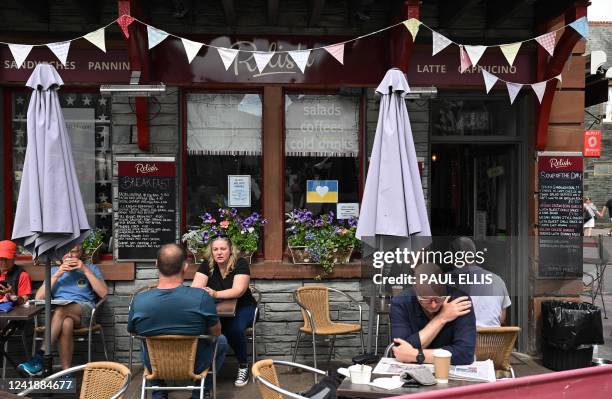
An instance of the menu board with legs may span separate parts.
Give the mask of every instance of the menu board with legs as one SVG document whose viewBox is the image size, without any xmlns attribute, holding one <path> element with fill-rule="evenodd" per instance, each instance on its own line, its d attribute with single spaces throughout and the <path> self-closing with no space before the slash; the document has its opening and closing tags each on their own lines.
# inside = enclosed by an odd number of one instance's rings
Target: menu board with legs
<svg viewBox="0 0 612 399">
<path fill-rule="evenodd" d="M 538 263 L 538 277 L 560 279 L 582 277 L 582 267 L 583 193 L 583 156 L 572 153 L 540 153 L 538 159 L 539 202 L 538 211 L 539 250 Z"/>
<path fill-rule="evenodd" d="M 156 253 L 160 246 L 167 243 L 176 242 L 176 165 L 173 157 L 144 158 L 138 157 L 121 157 L 117 159 L 118 169 L 118 192 L 117 197 L 118 211 L 116 215 L 116 257 L 120 260 L 132 260 L 137 261 L 152 260 L 156 259 Z"/>
</svg>

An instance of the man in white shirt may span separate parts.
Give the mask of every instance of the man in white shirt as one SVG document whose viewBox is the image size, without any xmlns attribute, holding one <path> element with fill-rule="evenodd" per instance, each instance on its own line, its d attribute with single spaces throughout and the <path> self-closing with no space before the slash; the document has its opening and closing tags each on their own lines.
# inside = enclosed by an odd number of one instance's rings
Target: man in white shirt
<svg viewBox="0 0 612 399">
<path fill-rule="evenodd" d="M 473 286 L 469 292 L 475 314 L 477 327 L 498 327 L 506 323 L 507 311 L 511 303 L 505 283 L 499 276 L 475 264 L 471 264 L 463 267 L 454 269 L 452 274 L 469 274 L 477 276 L 481 276 L 488 275 L 492 283 L 485 286 Z M 476 252 L 476 247 L 473 241 L 469 237 L 462 236 L 454 240 L 450 245 L 452 251 L 469 251 Z M 483 278 L 476 277 L 469 280 L 472 281 L 483 281 Z"/>
</svg>

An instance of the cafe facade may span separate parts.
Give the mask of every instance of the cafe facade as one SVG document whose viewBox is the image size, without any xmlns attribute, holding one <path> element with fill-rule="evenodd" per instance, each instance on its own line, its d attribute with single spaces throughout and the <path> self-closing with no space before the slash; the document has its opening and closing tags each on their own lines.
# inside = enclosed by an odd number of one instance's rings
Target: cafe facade
<svg viewBox="0 0 612 399">
<path fill-rule="evenodd" d="M 454 45 L 432 56 L 431 33 L 422 28 L 415 42 L 402 24 L 374 35 L 368 34 L 414 17 L 458 43 L 489 45 L 526 40 L 565 25 L 586 14 L 587 1 L 533 2 L 467 2 L 461 6 L 444 1 L 314 1 L 307 7 L 301 2 L 208 2 L 196 5 L 180 2 L 103 1 L 100 6 L 80 6 L 73 10 L 67 0 L 54 2 L 43 12 L 15 2 L 0 6 L 1 41 L 9 43 L 45 43 L 75 38 L 97 29 L 125 13 L 139 19 L 128 27 L 128 39 L 114 23 L 107 28 L 105 53 L 83 40 L 73 41 L 65 66 L 46 47 L 35 47 L 19 69 L 6 45 L 0 45 L 0 90 L 2 134 L 2 236 L 9 239 L 25 152 L 26 120 L 29 92 L 23 85 L 38 62 L 53 62 L 66 85 L 59 92 L 66 122 L 71 133 L 76 164 L 90 223 L 103 232 L 111 250 L 102 255 L 101 268 L 111 292 L 101 316 L 109 350 L 117 360 L 127 361 L 129 341 L 126 329 L 128 307 L 132 292 L 155 282 L 154 249 L 159 243 L 149 242 L 149 256 L 121 255 L 118 239 L 121 160 L 136 158 L 170 161 L 173 197 L 166 198 L 167 232 L 177 243 L 190 226 L 200 223 L 199 215 L 231 204 L 228 189 L 232 176 L 246 176 L 249 202 L 242 210 L 261 213 L 269 220 L 251 265 L 252 281 L 263 294 L 257 341 L 259 356 L 286 357 L 303 318 L 291 295 L 296 287 L 317 282 L 318 265 L 293 265 L 285 240 L 285 212 L 306 207 L 316 213 L 338 210 L 336 203 L 312 204 L 307 201 L 307 180 L 336 180 L 339 204 L 360 203 L 378 117 L 378 100 L 374 90 L 389 67 L 401 68 L 417 94 L 406 99 L 433 235 L 487 237 L 512 240 L 506 259 L 496 259 L 513 301 L 508 323 L 522 327 L 518 349 L 534 353 L 538 351 L 538 322 L 540 302 L 549 297 L 577 297 L 583 287 L 581 279 L 542 278 L 537 270 L 538 199 L 537 152 L 573 152 L 582 150 L 585 40 L 569 31 L 558 34 L 555 54 L 551 56 L 533 42 L 524 45 L 511 66 L 498 49 L 487 50 L 478 66 L 460 73 L 459 50 Z M 287 53 L 276 53 L 261 72 L 252 53 L 241 52 L 226 70 L 215 47 L 203 47 L 189 63 L 181 39 L 170 36 L 152 49 L 147 49 L 147 27 L 139 21 L 177 36 L 214 46 L 254 51 L 280 51 L 322 47 L 346 41 L 343 64 L 322 49 L 311 53 L 304 73 Z M 505 85 L 498 84 L 487 94 L 480 67 L 511 82 L 539 82 L 561 74 L 562 84 L 548 85 L 541 104 L 526 86 L 511 105 Z M 360 282 L 363 266 L 357 253 L 349 264 L 338 265 L 321 282 L 361 299 Z M 100 84 L 127 84 L 134 70 L 141 71 L 140 83 L 165 83 L 166 94 L 148 97 L 101 96 Z M 336 357 L 351 358 L 359 349 L 359 340 L 337 343 Z M 358 312 L 333 303 L 332 318 L 355 320 Z M 36 281 L 42 281 L 42 269 L 25 256 L 19 258 Z M 133 226 L 146 225 L 147 220 L 135 220 Z M 379 335 L 386 337 L 385 322 Z M 310 353 L 305 345 L 299 355 Z M 198 267 L 190 267 L 190 278 Z"/>
</svg>

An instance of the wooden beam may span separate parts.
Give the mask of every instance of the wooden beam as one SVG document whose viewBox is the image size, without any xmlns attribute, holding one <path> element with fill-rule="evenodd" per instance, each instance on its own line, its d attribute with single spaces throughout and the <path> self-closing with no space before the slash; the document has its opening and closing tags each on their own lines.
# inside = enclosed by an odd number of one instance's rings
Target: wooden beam
<svg viewBox="0 0 612 399">
<path fill-rule="evenodd" d="M 543 49 L 539 46 L 537 50 L 538 54 L 538 80 L 542 81 L 553 78 L 561 73 L 575 46 L 583 37 L 573 29 L 569 28 L 564 30 L 556 46 L 554 54 L 546 65 L 543 61 L 546 57 Z M 535 150 L 542 151 L 547 149 L 548 133 L 553 101 L 556 92 L 557 82 L 555 78 L 547 82 L 542 102 L 538 110 L 536 130 Z M 571 8 L 565 12 L 565 23 L 570 23 L 586 15 L 589 0 L 580 0 L 575 2 Z M 548 30 L 546 25 L 543 25 L 538 29 L 543 33 Z M 583 102 L 575 106 L 583 107 Z"/>
<path fill-rule="evenodd" d="M 390 51 L 389 67 L 396 67 L 407 73 L 413 51 L 414 43 L 408 30 L 402 27 L 391 29 L 389 46 Z M 392 24 L 411 18 L 419 18 L 420 11 L 419 0 L 403 0 L 398 11 L 393 13 L 393 17 Z"/>
<path fill-rule="evenodd" d="M 267 16 L 268 24 L 271 25 L 278 25 L 279 15 L 279 0 L 267 0 Z"/>
<path fill-rule="evenodd" d="M 235 26 L 237 23 L 237 19 L 234 0 L 222 0 L 222 4 L 226 20 L 226 23 L 231 26 Z"/>
<path fill-rule="evenodd" d="M 103 10 L 104 2 L 96 0 L 73 0 L 74 6 L 80 11 L 84 18 L 87 23 L 95 24 L 100 23 L 101 15 Z"/>
<path fill-rule="evenodd" d="M 520 9 L 534 3 L 534 0 L 505 0 L 501 1 L 492 1 L 486 2 L 486 13 L 487 17 L 486 19 L 487 27 L 492 28 L 496 28 L 515 15 Z"/>
<path fill-rule="evenodd" d="M 27 13 L 32 15 L 41 22 L 50 22 L 50 0 L 29 0 L 27 1 L 18 1 L 17 4 Z"/>
<path fill-rule="evenodd" d="M 439 0 L 439 15 L 440 27 L 445 28 L 454 26 L 469 10 L 471 8 L 481 1 L 479 0 L 464 0 L 460 1 L 454 0 Z"/>
<path fill-rule="evenodd" d="M 321 14 L 325 4 L 325 0 L 311 0 L 311 7 L 309 19 L 309 26 L 317 26 L 320 22 L 320 20 Z"/>
</svg>

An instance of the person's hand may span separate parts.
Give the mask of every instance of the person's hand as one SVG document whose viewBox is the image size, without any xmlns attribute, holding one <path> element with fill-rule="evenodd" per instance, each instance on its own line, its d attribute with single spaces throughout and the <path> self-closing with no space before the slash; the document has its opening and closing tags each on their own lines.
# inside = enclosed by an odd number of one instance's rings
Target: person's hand
<svg viewBox="0 0 612 399">
<path fill-rule="evenodd" d="M 415 362 L 417 354 L 418 354 L 418 350 L 411 345 L 411 344 L 404 340 L 399 338 L 394 338 L 393 342 L 397 345 L 392 348 L 394 355 L 397 360 L 401 362 L 408 363 Z"/>
<path fill-rule="evenodd" d="M 443 322 L 447 323 L 452 321 L 461 316 L 465 315 L 469 313 L 472 306 L 471 302 L 467 296 L 462 296 L 464 297 L 459 297 L 449 302 L 449 298 L 446 299 L 438 315 Z"/>
<path fill-rule="evenodd" d="M 73 259 L 73 263 L 72 264 L 73 270 L 79 270 L 84 271 L 85 265 L 81 259 L 79 258 L 71 258 Z"/>
<path fill-rule="evenodd" d="M 214 290 L 209 287 L 205 287 L 203 288 L 213 299 L 217 298 L 217 291 Z"/>
<path fill-rule="evenodd" d="M 59 277 L 65 273 L 73 270 L 73 268 L 70 263 L 68 263 L 65 259 L 64 262 L 60 265 L 55 273 L 55 277 Z"/>
</svg>

